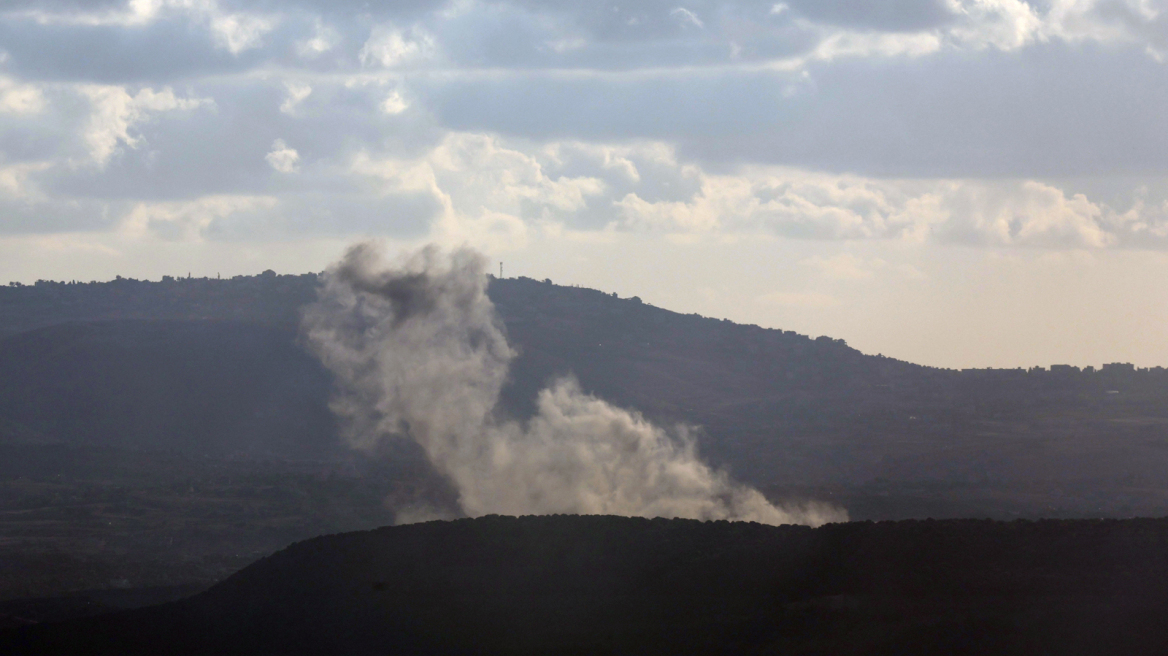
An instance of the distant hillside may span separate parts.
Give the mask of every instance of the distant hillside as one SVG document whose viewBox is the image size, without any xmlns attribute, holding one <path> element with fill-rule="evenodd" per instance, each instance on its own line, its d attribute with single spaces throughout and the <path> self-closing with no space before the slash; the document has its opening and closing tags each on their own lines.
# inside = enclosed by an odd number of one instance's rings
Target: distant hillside
<svg viewBox="0 0 1168 656">
<path fill-rule="evenodd" d="M 71 322 L 136 319 L 201 320 L 207 319 L 248 322 L 294 329 L 299 319 L 299 307 L 314 298 L 317 275 L 279 276 L 269 271 L 257 276 L 239 276 L 229 279 L 176 279 L 166 276 L 161 283 L 120 278 L 112 281 L 87 283 L 39 281 L 34 285 L 18 285 L 0 286 L 0 338 L 36 328 Z"/>
<path fill-rule="evenodd" d="M 0 402 L 0 431 L 26 439 L 174 448 L 193 453 L 283 453 L 288 457 L 327 453 L 337 443 L 326 407 L 329 378 L 296 343 L 300 307 L 314 298 L 317 277 L 264 275 L 229 279 L 183 279 L 152 282 L 121 279 L 105 283 L 77 284 L 42 282 L 32 286 L 0 288 L 0 348 L 0 389 L 9 391 Z M 822 406 L 881 405 L 892 399 L 870 394 L 889 380 L 921 375 L 926 369 L 889 359 L 866 356 L 838 341 L 681 314 L 594 291 L 521 279 L 491 279 L 490 293 L 520 354 L 503 398 L 510 413 L 528 415 L 537 392 L 554 375 L 573 374 L 591 391 L 662 421 L 682 421 L 711 427 L 707 454 L 746 477 L 766 481 L 768 465 L 757 466 L 769 439 L 745 439 L 753 454 L 740 458 L 735 442 L 759 432 L 773 433 L 774 421 L 797 426 L 840 423 Z"/>
<path fill-rule="evenodd" d="M 764 485 L 833 486 L 888 480 L 924 485 L 1058 485 L 1060 490 L 1120 480 L 1125 489 L 1097 500 L 1045 489 L 1034 491 L 1033 502 L 1057 514 L 1069 507 L 1150 513 L 1168 498 L 1168 371 L 1113 367 L 1100 371 L 1054 370 L 942 370 L 860 353 L 840 341 L 677 313 L 597 291 L 520 279 L 492 279 L 489 291 L 520 354 L 504 397 L 508 412 L 522 416 L 530 412 L 534 393 L 554 375 L 573 373 L 587 390 L 663 422 L 683 421 L 706 428 L 700 442 L 705 456 L 745 480 Z M 49 283 L 0 289 L 0 374 L 7 401 L 0 401 L 0 438 L 171 447 L 191 453 L 267 453 L 298 457 L 335 452 L 336 437 L 325 407 L 330 381 L 295 342 L 300 307 L 315 297 L 316 275 L 283 276 L 267 274 L 227 279 L 120 280 L 88 284 Z"/>
<path fill-rule="evenodd" d="M 184 601 L 107 616 L 0 632 L 0 650 L 6 653 L 199 654 L 729 653 L 870 654 L 1161 654 L 1168 650 L 1168 630 L 1162 620 L 1168 608 L 1168 520 L 1011 522 L 965 521 L 833 524 L 817 529 L 737 523 L 585 516 L 493 517 L 406 526 L 322 537 L 297 544 L 256 563 L 209 590 Z"/>
<path fill-rule="evenodd" d="M 61 324 L 28 331 L 0 341 L 0 429 L 8 428 L 10 439 L 179 451 L 197 455 L 250 455 L 254 457 L 318 458 L 334 455 L 340 446 L 328 406 L 329 379 L 317 362 L 295 344 L 295 333 L 287 328 L 232 321 L 125 320 Z"/>
</svg>

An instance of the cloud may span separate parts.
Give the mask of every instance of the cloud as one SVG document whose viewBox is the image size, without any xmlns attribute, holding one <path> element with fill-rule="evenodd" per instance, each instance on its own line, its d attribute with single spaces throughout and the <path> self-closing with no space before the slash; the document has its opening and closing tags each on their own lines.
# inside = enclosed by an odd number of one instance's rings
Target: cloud
<svg viewBox="0 0 1168 656">
<path fill-rule="evenodd" d="M 684 25 L 688 25 L 700 28 L 704 28 L 706 24 L 692 11 L 683 7 L 676 7 L 670 11 L 670 15 Z"/>
<path fill-rule="evenodd" d="M 865 0 L 789 0 L 771 6 L 770 13 L 775 16 L 787 12 L 798 15 L 811 22 L 871 32 L 892 32 L 907 33 L 941 28 L 953 21 L 955 17 L 952 4 L 944 0 L 886 0 L 882 2 L 869 2 Z"/>
<path fill-rule="evenodd" d="M 289 115 L 294 115 L 296 111 L 297 106 L 312 93 L 312 87 L 307 84 L 289 81 L 284 83 L 287 91 L 287 95 L 280 107 L 280 111 Z"/>
<path fill-rule="evenodd" d="M 213 3 L 208 3 L 207 18 L 211 29 L 218 43 L 233 54 L 238 54 L 246 50 L 259 47 L 262 43 L 263 37 L 274 28 L 273 21 L 266 17 L 237 13 L 224 13 L 217 11 L 217 6 Z"/>
<path fill-rule="evenodd" d="M 667 141 L 688 157 L 711 165 L 768 164 L 888 177 L 1058 177 L 1144 173 L 1158 176 L 1168 170 L 1168 132 L 1158 129 L 1158 107 L 1168 104 L 1168 68 L 1132 50 L 1091 50 L 1048 45 L 1008 54 L 992 51 L 973 58 L 944 51 L 894 64 L 866 57 L 843 57 L 812 64 L 806 77 L 799 71 L 722 71 L 715 73 L 648 73 L 627 76 L 503 74 L 410 80 L 411 94 L 450 130 L 500 133 L 509 137 L 543 141 L 570 139 L 599 143 L 645 140 Z"/>
<path fill-rule="evenodd" d="M 676 176 L 695 178 L 700 184 L 689 198 L 647 201 L 634 191 L 611 200 L 618 219 L 613 225 L 626 230 L 663 232 L 673 234 L 769 234 L 808 239 L 851 240 L 890 239 L 913 243 L 959 243 L 973 245 L 1054 248 L 1102 248 L 1134 243 L 1154 244 L 1147 237 L 1164 230 L 1162 206 L 1141 203 L 1124 213 L 1077 193 L 1072 195 L 1052 185 L 1033 180 L 988 182 L 973 180 L 887 180 L 786 169 L 747 166 L 734 174 L 709 174 L 696 167 L 674 163 Z M 845 253 L 829 260 L 815 259 L 807 261 L 838 280 L 869 277 L 869 273 L 859 260 Z"/>
<path fill-rule="evenodd" d="M 119 232 L 127 237 L 140 238 L 155 238 L 171 241 L 201 241 L 215 222 L 239 214 L 245 214 L 272 209 L 278 202 L 276 198 L 257 196 L 210 196 L 188 201 L 135 204 L 120 222 Z"/>
<path fill-rule="evenodd" d="M 15 114 L 35 114 L 41 112 L 45 106 L 45 98 L 40 88 L 35 85 L 18 82 L 10 78 L 0 76 L 0 112 Z"/>
<path fill-rule="evenodd" d="M 943 47 L 942 38 L 932 33 L 900 34 L 872 33 L 845 31 L 840 31 L 831 34 L 823 39 L 810 54 L 781 63 L 782 67 L 799 68 L 810 62 L 829 62 L 836 59 L 854 57 L 919 57 L 937 52 Z"/>
<path fill-rule="evenodd" d="M 156 92 L 151 88 L 143 88 L 132 96 L 122 86 L 83 85 L 77 90 L 88 99 L 91 106 L 91 114 L 84 128 L 83 137 L 93 161 L 99 166 L 104 166 L 119 149 L 119 143 L 134 149 L 140 145 L 142 138 L 130 133 L 135 127 L 157 113 L 171 111 L 185 111 L 214 104 L 210 98 L 180 98 L 168 87 Z"/>
<path fill-rule="evenodd" d="M 0 190 L 10 197 L 18 199 L 29 199 L 40 194 L 31 187 L 28 179 L 29 174 L 46 170 L 52 165 L 48 162 L 28 162 L 4 167 L 0 167 Z"/>
<path fill-rule="evenodd" d="M 10 12 L 8 17 L 29 19 L 40 25 L 69 25 L 94 28 L 112 27 L 127 28 L 138 28 L 149 25 L 166 17 L 179 16 L 207 27 L 218 45 L 236 55 L 243 51 L 259 47 L 264 36 L 274 28 L 276 21 L 271 17 L 253 13 L 224 11 L 218 0 L 127 0 L 124 4 L 87 7 L 52 7 L 51 3 Z"/>
<path fill-rule="evenodd" d="M 1029 4 L 1021 0 L 950 0 L 950 6 L 954 13 L 965 18 L 960 24 L 948 30 L 948 35 L 957 45 L 977 49 L 992 47 L 1004 50 L 1016 49 L 1027 45 L 1037 38 L 1046 38 L 1051 29 L 1044 25 L 1044 20 Z"/>
<path fill-rule="evenodd" d="M 405 202 L 402 223 L 411 232 L 427 228 L 444 244 L 474 238 L 500 245 L 529 243 L 535 236 L 600 231 L 670 235 L 698 241 L 750 235 L 808 240 L 857 241 L 888 240 L 914 244 L 960 244 L 987 247 L 1064 248 L 1166 247 L 1166 193 L 1143 197 L 1132 207 L 1110 204 L 1090 194 L 1036 179 L 880 177 L 761 165 L 717 166 L 689 156 L 667 141 L 645 140 L 630 142 L 509 138 L 479 131 L 446 132 L 427 124 L 426 112 L 408 111 L 401 92 L 378 81 L 350 86 L 326 79 L 312 84 L 273 82 L 256 96 L 230 96 L 231 86 L 213 90 L 226 100 L 181 122 L 159 122 L 150 128 L 150 156 L 117 159 L 117 166 L 107 166 L 119 150 L 139 148 L 146 138 L 140 131 L 153 116 L 211 106 L 211 99 L 145 87 L 132 94 L 123 86 L 84 86 L 92 110 L 79 125 L 86 149 L 99 168 L 81 176 L 66 166 L 51 166 L 33 174 L 44 193 L 108 198 L 113 203 L 153 198 L 238 195 L 279 197 L 290 219 L 283 225 L 310 234 L 316 219 L 330 231 L 345 230 L 342 214 L 362 205 L 391 208 L 391 197 Z M 308 86 L 315 105 L 342 110 L 302 114 L 291 101 L 304 96 Z M 235 221 L 232 234 L 267 234 Z M 221 153 L 214 165 L 192 166 L 209 153 Z M 396 231 L 397 219 L 388 218 L 379 230 Z M 358 218 L 350 226 L 376 226 L 374 219 Z M 204 138 L 220 125 L 233 130 Z M 301 162 L 310 158 L 314 167 L 302 172 Z M 387 110 L 396 112 L 391 123 L 383 123 Z"/>
<path fill-rule="evenodd" d="M 1153 54 L 1165 52 L 1168 24 L 1165 15 L 1143 0 L 1062 0 L 1040 4 L 1011 0 L 899 0 L 877 3 L 840 0 L 773 2 L 717 1 L 687 7 L 651 0 L 604 8 L 570 3 L 534 3 L 516 0 L 488 4 L 427 2 L 393 3 L 401 6 L 328 6 L 314 1 L 276 5 L 261 1 L 176 0 L 136 0 L 132 2 L 94 4 L 26 2 L 0 13 L 0 24 L 45 31 L 34 40 L 40 44 L 61 34 L 56 28 L 69 27 L 90 31 L 85 40 L 102 31 L 119 30 L 118 38 L 106 40 L 107 49 L 132 43 L 155 51 L 132 53 L 138 57 L 164 57 L 171 44 L 162 39 L 140 39 L 147 32 L 169 30 L 173 37 L 192 26 L 207 35 L 214 46 L 236 57 L 257 50 L 268 51 L 248 63 L 252 66 L 295 52 L 301 63 L 343 69 L 354 59 L 369 67 L 394 68 L 427 60 L 442 52 L 443 60 L 457 68 L 483 68 L 625 70 L 769 65 L 790 70 L 840 58 L 915 57 L 946 51 L 1017 50 L 1041 44 L 1090 42 L 1133 45 Z M 21 47 L 21 58 L 54 58 L 54 54 Z M 359 50 L 338 51 L 346 43 Z M 336 52 L 336 58 L 320 58 L 326 52 Z M 88 65 L 74 59 L 78 71 Z"/>
<path fill-rule="evenodd" d="M 505 232 L 515 233 L 514 227 L 529 222 L 560 222 L 586 207 L 589 199 L 602 193 L 606 185 L 595 177 L 548 176 L 536 154 L 505 146 L 492 136 L 472 134 L 451 134 L 435 148 L 416 160 L 403 160 L 390 157 L 378 158 L 368 153 L 359 153 L 352 165 L 352 172 L 382 179 L 391 191 L 425 191 L 434 195 L 445 209 L 446 229 L 458 232 L 457 224 L 476 232 L 492 232 L 509 225 Z"/>
<path fill-rule="evenodd" d="M 272 145 L 272 150 L 265 157 L 265 159 L 273 169 L 281 173 L 293 173 L 299 170 L 299 163 L 300 157 L 297 151 L 291 148 L 281 139 L 276 139 Z"/>
<path fill-rule="evenodd" d="M 1126 212 L 1037 180 L 983 181 L 972 179 L 882 179 L 778 167 L 749 166 L 715 174 L 692 162 L 681 161 L 667 144 L 611 145 L 571 142 L 523 143 L 475 133 L 454 133 L 413 158 L 361 151 L 346 166 L 350 175 L 380 182 L 380 194 L 422 194 L 442 209 L 432 227 L 448 242 L 481 238 L 499 244 L 528 242 L 530 231 L 593 230 L 598 229 L 715 239 L 725 236 L 760 235 L 812 240 L 854 241 L 890 240 L 913 244 L 957 244 L 998 247 L 1101 249 L 1136 244 L 1157 248 L 1166 247 L 1168 199 L 1155 204 L 1142 200 Z M 805 261 L 834 279 L 862 279 L 884 265 L 844 255 Z M 294 172 L 299 154 L 278 140 L 267 160 L 276 170 Z"/>
<path fill-rule="evenodd" d="M 86 7 L 82 5 L 61 3 L 66 6 L 54 6 L 54 3 L 27 3 L 27 8 L 22 9 L 14 7 L 10 15 L 29 18 L 41 24 L 61 23 L 91 26 L 111 26 L 129 27 L 140 26 L 154 21 L 167 3 L 162 0 L 128 0 L 123 2 L 95 2 Z"/>
<path fill-rule="evenodd" d="M 938 236 L 948 240 L 999 245 L 1087 248 L 1102 248 L 1116 244 L 1122 237 L 1110 230 L 1104 219 L 1105 213 L 1114 214 L 1079 193 L 1069 197 L 1060 189 L 1034 181 L 1027 181 L 1005 189 L 981 185 L 952 185 L 946 191 L 946 204 L 952 218 L 937 227 Z"/>
<path fill-rule="evenodd" d="M 788 170 L 746 169 L 741 175 L 712 175 L 700 173 L 701 190 L 688 200 L 647 202 L 633 192 L 616 203 L 627 227 L 689 232 L 768 232 L 806 238 L 849 239 L 906 237 L 916 232 L 921 223 L 927 224 L 934 217 L 915 215 L 909 198 L 897 185 L 851 176 L 835 176 Z"/>
<path fill-rule="evenodd" d="M 344 231 L 344 212 L 357 215 L 351 226 L 377 227 L 373 214 L 399 199 L 409 231 L 517 242 L 548 234 L 664 234 L 694 242 L 749 235 L 802 240 L 873 241 L 1052 249 L 1163 248 L 1167 194 L 1156 181 L 1168 174 L 1168 133 L 1160 129 L 1160 108 L 1168 104 L 1168 67 L 1146 53 L 1165 44 L 1165 13 L 1148 3 L 1113 0 L 1037 3 L 1002 0 L 790 1 L 782 3 L 637 1 L 616 9 L 559 2 L 403 3 L 388 7 L 198 0 L 88 3 L 20 0 L 0 9 L 0 165 L 46 165 L 11 175 L 65 222 L 78 220 L 67 204 L 93 203 L 114 218 L 136 203 L 234 196 L 277 197 L 294 227 L 311 235 L 313 221 Z M 1151 184 L 1151 194 L 1134 200 L 1134 188 Z"/>
<path fill-rule="evenodd" d="M 410 106 L 399 91 L 395 89 L 391 91 L 379 105 L 380 110 L 384 113 L 390 115 L 396 115 L 405 111 Z"/>
<path fill-rule="evenodd" d="M 372 30 L 368 39 L 358 53 L 358 58 L 363 65 L 390 68 L 413 62 L 428 59 L 434 56 L 435 46 L 434 38 L 416 26 L 408 35 L 394 26 L 380 25 Z"/>
<path fill-rule="evenodd" d="M 319 56 L 334 49 L 340 43 L 341 39 L 339 32 L 334 28 L 324 23 L 321 19 L 317 18 L 314 23 L 313 35 L 309 38 L 297 42 L 296 49 L 300 56 L 307 59 L 314 59 Z"/>
</svg>

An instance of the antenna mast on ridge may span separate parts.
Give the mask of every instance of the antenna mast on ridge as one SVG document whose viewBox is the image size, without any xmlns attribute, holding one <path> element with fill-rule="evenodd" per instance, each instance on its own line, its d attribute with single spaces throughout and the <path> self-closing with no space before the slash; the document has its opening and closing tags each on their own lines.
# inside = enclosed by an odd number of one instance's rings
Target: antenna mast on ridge
<svg viewBox="0 0 1168 656">
<path fill-rule="evenodd" d="M 503 277 L 503 263 L 501 260 L 499 263 L 499 278 L 502 279 Z"/>
</svg>

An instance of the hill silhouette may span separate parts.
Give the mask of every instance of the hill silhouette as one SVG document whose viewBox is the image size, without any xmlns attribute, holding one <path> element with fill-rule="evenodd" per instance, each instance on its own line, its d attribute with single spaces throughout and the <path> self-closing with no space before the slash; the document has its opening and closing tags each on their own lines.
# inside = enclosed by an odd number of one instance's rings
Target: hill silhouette
<svg viewBox="0 0 1168 656">
<path fill-rule="evenodd" d="M 999 522 L 968 520 L 836 524 L 818 528 L 599 516 L 487 517 L 326 536 L 298 543 L 252 565 L 205 592 L 180 602 L 57 624 L 30 626 L 0 634 L 0 650 L 10 653 L 368 654 L 372 653 L 698 653 L 1033 654 L 1164 653 L 1168 638 L 1162 619 L 1168 603 L 1168 520 Z"/>
<path fill-rule="evenodd" d="M 535 392 L 556 374 L 574 373 L 585 390 L 665 424 L 680 421 L 705 428 L 699 436 L 703 457 L 753 485 L 832 489 L 871 483 L 866 500 L 888 493 L 883 480 L 913 486 L 914 492 L 952 499 L 975 487 L 1008 487 L 1048 513 L 1161 514 L 1168 512 L 1168 479 L 1168 370 L 1111 366 L 1100 371 L 1063 368 L 1020 370 L 943 370 L 860 353 L 839 340 L 680 314 L 597 291 L 520 278 L 491 280 L 489 293 L 519 354 L 503 397 L 506 411 L 520 417 L 530 414 Z M 297 342 L 299 308 L 315 297 L 316 275 L 284 276 L 270 273 L 249 277 L 74 284 L 43 282 L 0 291 L 0 387 L 10 401 L 0 411 L 0 440 L 166 448 L 199 455 L 330 457 L 339 451 L 335 430 L 326 408 L 331 381 Z M 1076 491 L 1102 485 L 1116 488 L 1099 499 Z M 982 488 L 982 508 L 1002 496 Z"/>
</svg>

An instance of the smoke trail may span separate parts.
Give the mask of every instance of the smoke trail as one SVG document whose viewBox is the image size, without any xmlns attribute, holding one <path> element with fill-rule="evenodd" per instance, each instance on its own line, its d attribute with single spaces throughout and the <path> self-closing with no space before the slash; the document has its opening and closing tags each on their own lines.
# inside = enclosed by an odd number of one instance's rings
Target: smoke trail
<svg viewBox="0 0 1168 656">
<path fill-rule="evenodd" d="M 536 415 L 525 423 L 497 418 L 495 410 L 514 355 L 486 292 L 486 259 L 470 248 L 444 254 L 432 245 L 386 266 L 376 246 L 366 243 L 354 246 L 325 275 L 318 301 L 305 310 L 304 323 L 309 343 L 337 379 L 341 390 L 331 406 L 344 421 L 348 438 L 355 448 L 372 449 L 387 436 L 406 435 L 422 448 L 435 468 L 454 484 L 462 511 L 471 517 L 491 513 L 516 515 L 564 513 L 750 520 L 771 524 L 798 523 L 814 525 L 847 519 L 843 510 L 816 504 L 796 508 L 777 508 L 755 489 L 736 484 L 701 461 L 685 426 L 667 431 L 630 412 L 581 391 L 573 379 L 561 379 L 539 393 Z"/>
</svg>

